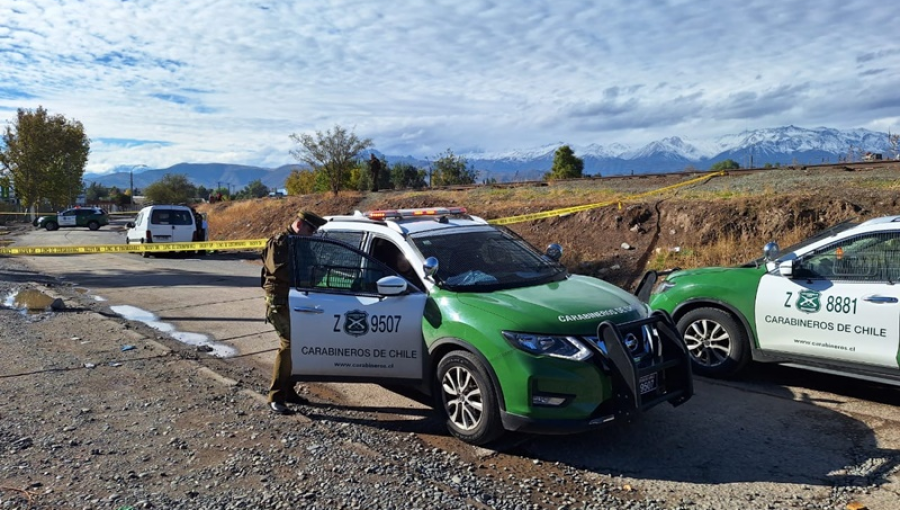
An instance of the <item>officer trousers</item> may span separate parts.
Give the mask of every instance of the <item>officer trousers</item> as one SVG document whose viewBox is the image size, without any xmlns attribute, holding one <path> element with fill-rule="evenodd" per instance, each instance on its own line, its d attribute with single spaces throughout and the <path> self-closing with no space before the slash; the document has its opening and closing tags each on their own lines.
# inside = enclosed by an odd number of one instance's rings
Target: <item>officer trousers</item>
<svg viewBox="0 0 900 510">
<path fill-rule="evenodd" d="M 275 358 L 271 383 L 269 388 L 268 397 L 268 402 L 285 402 L 295 395 L 294 385 L 291 380 L 292 374 L 291 335 L 289 308 L 286 304 L 282 305 L 267 304 L 266 317 L 273 326 L 279 336 L 280 344 Z"/>
</svg>

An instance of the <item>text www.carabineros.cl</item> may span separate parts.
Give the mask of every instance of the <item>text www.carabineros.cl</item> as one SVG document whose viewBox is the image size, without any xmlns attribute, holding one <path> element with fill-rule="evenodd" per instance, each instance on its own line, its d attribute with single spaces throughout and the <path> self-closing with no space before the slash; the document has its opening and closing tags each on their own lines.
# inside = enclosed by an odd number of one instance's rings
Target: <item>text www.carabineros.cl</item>
<svg viewBox="0 0 900 510">
<path fill-rule="evenodd" d="M 339 362 L 335 362 L 334 365 L 335 367 L 350 368 L 379 368 L 388 369 L 393 368 L 393 364 L 386 364 L 364 363 L 353 363 Z"/>
<path fill-rule="evenodd" d="M 832 349 L 847 351 L 855 351 L 855 347 L 849 346 L 851 347 L 845 346 L 837 345 L 825 342 L 815 342 L 807 340 L 798 339 L 794 339 L 794 342 L 802 345 L 806 345 L 814 347 L 818 347 Z"/>
</svg>

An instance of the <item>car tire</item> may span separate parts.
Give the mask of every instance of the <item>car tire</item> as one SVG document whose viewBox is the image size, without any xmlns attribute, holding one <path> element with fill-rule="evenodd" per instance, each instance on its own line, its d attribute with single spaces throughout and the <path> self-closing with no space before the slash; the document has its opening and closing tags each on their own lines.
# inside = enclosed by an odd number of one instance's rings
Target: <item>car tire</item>
<svg viewBox="0 0 900 510">
<path fill-rule="evenodd" d="M 58 229 L 59 227 L 57 223 L 52 221 L 49 221 L 45 223 L 45 227 L 47 231 L 54 231 Z"/>
<path fill-rule="evenodd" d="M 141 251 L 140 253 L 143 258 L 149 258 L 150 256 L 150 252 L 148 251 Z M 142 239 L 141 244 L 142 246 L 144 243 Z"/>
<path fill-rule="evenodd" d="M 99 229 L 100 227 L 99 223 L 96 221 L 90 221 L 87 226 L 90 230 L 95 231 Z"/>
<path fill-rule="evenodd" d="M 499 437 L 503 432 L 496 392 L 493 384 L 484 366 L 474 355 L 466 351 L 451 351 L 441 359 L 437 367 L 436 395 L 438 407 L 446 421 L 446 425 L 450 433 L 461 440 L 474 445 L 484 445 Z"/>
<path fill-rule="evenodd" d="M 732 314 L 722 309 L 706 307 L 693 310 L 681 317 L 677 322 L 678 331 L 683 335 L 685 344 L 691 357 L 693 372 L 699 375 L 724 378 L 734 376 L 746 365 L 750 358 L 748 335 L 738 319 Z"/>
</svg>

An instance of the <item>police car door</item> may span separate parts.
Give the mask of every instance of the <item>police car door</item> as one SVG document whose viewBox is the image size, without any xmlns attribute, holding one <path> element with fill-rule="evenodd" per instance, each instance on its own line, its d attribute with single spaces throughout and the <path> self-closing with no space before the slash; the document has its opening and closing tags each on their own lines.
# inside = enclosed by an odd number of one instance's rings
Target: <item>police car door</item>
<svg viewBox="0 0 900 510">
<path fill-rule="evenodd" d="M 756 318 L 760 348 L 804 356 L 830 359 L 847 362 L 898 368 L 898 345 L 900 338 L 900 250 L 891 250 L 892 244 L 900 244 L 900 237 L 894 233 L 877 233 L 858 236 L 839 241 L 803 256 L 795 262 L 792 277 L 781 276 L 776 272 L 767 274 L 762 278 L 756 300 Z"/>
<path fill-rule="evenodd" d="M 77 214 L 80 210 L 74 209 L 64 211 L 58 215 L 58 226 L 64 226 L 69 227 L 76 226 L 77 222 Z"/>
<path fill-rule="evenodd" d="M 393 271 L 364 253 L 343 243 L 319 237 L 292 236 L 290 240 L 293 282 L 289 297 L 293 371 L 295 379 L 380 382 L 417 382 L 422 379 L 425 353 L 422 332 L 422 320 L 426 297 L 424 293 L 410 286 L 408 291 L 397 295 L 378 294 L 378 279 L 395 275 Z"/>
</svg>

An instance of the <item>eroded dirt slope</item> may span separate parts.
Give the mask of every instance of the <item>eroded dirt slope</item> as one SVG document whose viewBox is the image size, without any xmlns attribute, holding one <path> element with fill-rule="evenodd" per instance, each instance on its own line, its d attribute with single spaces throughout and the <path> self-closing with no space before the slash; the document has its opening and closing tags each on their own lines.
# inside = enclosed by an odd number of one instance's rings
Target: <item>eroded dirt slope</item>
<svg viewBox="0 0 900 510">
<path fill-rule="evenodd" d="M 467 190 L 390 191 L 373 193 L 324 194 L 209 205 L 204 210 L 209 213 L 211 234 L 213 239 L 253 239 L 266 237 L 281 230 L 298 210 L 309 209 L 324 215 L 350 213 L 357 210 L 459 205 L 488 220 L 588 204 L 614 203 L 577 213 L 510 225 L 512 229 L 540 248 L 557 241 L 565 248 L 563 261 L 572 272 L 598 276 L 626 288 L 632 289 L 646 269 L 677 265 L 684 268 L 706 260 L 695 256 L 699 251 L 715 249 L 729 253 L 727 263 L 735 264 L 758 257 L 766 241 L 778 240 L 784 247 L 824 228 L 846 220 L 860 220 L 900 212 L 900 168 L 894 163 L 886 163 L 884 167 L 861 171 L 775 170 L 767 172 L 718 176 L 696 184 L 656 194 L 652 192 L 692 178 L 675 174 L 665 177 L 612 179 L 553 184 L 528 190 L 482 188 Z M 639 200 L 627 197 L 651 192 Z"/>
</svg>

